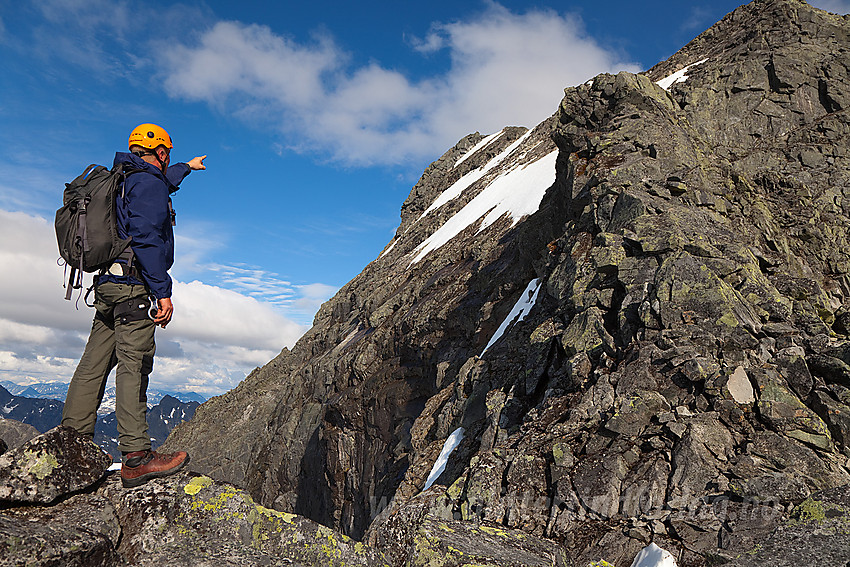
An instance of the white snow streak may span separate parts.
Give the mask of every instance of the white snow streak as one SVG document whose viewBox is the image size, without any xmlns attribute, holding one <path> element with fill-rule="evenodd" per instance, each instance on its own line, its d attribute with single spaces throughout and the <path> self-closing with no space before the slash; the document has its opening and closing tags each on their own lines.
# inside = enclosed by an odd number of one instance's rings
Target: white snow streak
<svg viewBox="0 0 850 567">
<path fill-rule="evenodd" d="M 478 228 L 479 233 L 488 227 L 508 212 L 512 216 L 512 227 L 524 216 L 537 212 L 546 190 L 555 182 L 555 163 L 559 151 L 556 150 L 536 161 L 511 170 L 498 177 L 464 207 L 417 247 L 414 251 L 418 253 L 409 265 L 417 263 L 429 253 L 441 247 L 473 223 L 483 218 Z"/>
<path fill-rule="evenodd" d="M 709 59 L 705 58 L 697 62 L 687 66 L 664 78 L 655 83 L 665 90 L 668 90 L 673 84 L 686 81 L 689 78 L 686 74 L 691 67 L 699 65 L 707 61 Z"/>
<path fill-rule="evenodd" d="M 504 129 L 500 131 L 490 135 L 479 141 L 472 149 L 467 152 L 456 162 L 454 167 L 456 167 L 479 150 L 487 146 L 492 142 L 499 137 L 504 133 Z"/>
<path fill-rule="evenodd" d="M 489 171 L 499 164 L 507 157 L 530 135 L 531 131 L 529 131 L 510 145 L 503 151 L 491 160 L 481 168 L 469 172 L 451 186 L 442 192 L 426 210 L 420 215 L 419 220 L 426 216 L 429 212 L 438 208 L 456 198 L 460 195 L 473 184 L 479 180 Z"/>
<path fill-rule="evenodd" d="M 451 186 L 442 192 L 420 216 L 420 217 L 405 230 L 405 234 L 420 220 L 430 212 L 455 199 L 492 169 L 500 163 L 507 157 L 531 134 L 531 129 L 481 168 L 469 172 Z M 484 147 L 503 134 L 504 130 L 488 136 L 468 152 L 456 163 L 455 167 L 469 156 Z M 398 239 L 380 254 L 378 258 L 387 255 L 395 246 Z"/>
<path fill-rule="evenodd" d="M 463 438 L 464 430 L 462 427 L 455 430 L 447 439 L 438 457 L 433 466 L 424 486 L 423 491 L 429 489 L 431 486 L 444 471 L 449 457 L 452 452 L 459 444 Z"/>
<path fill-rule="evenodd" d="M 635 558 L 631 567 L 677 567 L 676 561 L 671 553 L 659 547 L 655 543 L 651 543 L 641 550 Z"/>
<path fill-rule="evenodd" d="M 536 302 L 540 286 L 540 282 L 539 278 L 535 278 L 530 282 L 525 290 L 508 315 L 494 334 L 480 355 L 483 357 L 484 353 L 499 339 L 510 326 L 524 319 Z"/>
<path fill-rule="evenodd" d="M 394 248 L 397 241 L 393 241 L 389 247 L 383 252 L 379 255 L 379 259 L 387 254 Z"/>
</svg>

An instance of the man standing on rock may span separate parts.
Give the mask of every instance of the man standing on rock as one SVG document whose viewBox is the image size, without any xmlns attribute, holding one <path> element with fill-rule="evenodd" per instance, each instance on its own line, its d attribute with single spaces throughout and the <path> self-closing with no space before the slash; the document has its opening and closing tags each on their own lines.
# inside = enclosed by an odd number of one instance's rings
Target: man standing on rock
<svg viewBox="0 0 850 567">
<path fill-rule="evenodd" d="M 174 474 L 189 462 L 189 455 L 183 451 L 167 454 L 152 451 L 146 422 L 148 377 L 152 369 L 155 349 L 154 332 L 157 325 L 165 328 L 172 318 L 172 282 L 168 272 L 173 263 L 174 247 L 173 220 L 170 195 L 192 170 L 205 170 L 204 155 L 169 167 L 172 139 L 163 128 L 154 124 L 141 124 L 129 136 L 129 153 L 116 152 L 114 166 L 124 165 L 126 170 L 134 170 L 125 180 L 123 193 L 116 201 L 119 237 L 132 239 L 130 246 L 132 253 L 124 254 L 108 269 L 95 278 L 95 316 L 87 345 L 69 386 L 64 408 L 62 424 L 92 437 L 107 378 L 116 364 L 116 415 L 122 461 L 121 476 L 124 487 L 138 486 L 153 478 Z"/>
</svg>

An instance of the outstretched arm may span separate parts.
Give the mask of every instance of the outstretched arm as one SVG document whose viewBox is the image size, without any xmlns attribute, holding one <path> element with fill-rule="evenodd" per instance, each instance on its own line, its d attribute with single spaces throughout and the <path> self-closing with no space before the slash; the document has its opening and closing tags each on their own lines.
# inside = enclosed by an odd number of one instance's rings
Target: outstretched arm
<svg viewBox="0 0 850 567">
<path fill-rule="evenodd" d="M 172 192 L 176 191 L 183 179 L 193 170 L 205 170 L 206 167 L 203 160 L 208 156 L 204 155 L 202 156 L 198 156 L 186 163 L 179 163 L 169 167 L 166 173 L 166 177 L 168 180 L 174 187 L 169 190 Z"/>
</svg>

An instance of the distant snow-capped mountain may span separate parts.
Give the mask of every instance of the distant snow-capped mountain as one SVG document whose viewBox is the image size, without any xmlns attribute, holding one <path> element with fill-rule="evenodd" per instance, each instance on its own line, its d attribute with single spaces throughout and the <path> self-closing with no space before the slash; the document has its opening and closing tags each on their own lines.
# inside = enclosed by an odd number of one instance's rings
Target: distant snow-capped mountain
<svg viewBox="0 0 850 567">
<path fill-rule="evenodd" d="M 0 384 L 0 419 L 10 419 L 31 425 L 43 433 L 60 424 L 65 403 L 54 399 L 23 396 L 14 394 Z M 156 448 L 163 443 L 173 428 L 192 417 L 200 403 L 195 400 L 185 402 L 166 393 L 157 392 L 156 403 L 152 404 L 152 396 L 148 398 L 149 408 L 147 414 L 147 419 L 152 448 Z M 105 392 L 102 404 L 98 411 L 98 418 L 95 429 L 95 442 L 116 460 L 120 462 L 120 453 L 117 448 L 118 443 L 117 423 L 114 409 L 115 403 L 114 387 Z M 19 387 L 21 392 L 28 392 L 34 389 L 36 385 L 28 387 Z"/>
<path fill-rule="evenodd" d="M 35 399 L 48 399 L 64 402 L 70 384 L 61 382 L 47 382 L 25 385 L 21 385 L 8 380 L 0 381 L 0 385 L 12 395 Z M 147 392 L 147 402 L 148 408 L 153 408 L 166 396 L 170 396 L 184 403 L 194 402 L 203 403 L 208 398 L 196 392 L 177 392 L 150 388 Z M 98 416 L 104 416 L 115 411 L 115 387 L 110 387 L 105 390 L 103 399 L 97 412 Z"/>
<path fill-rule="evenodd" d="M 0 419 L 10 419 L 30 424 L 42 433 L 58 425 L 61 420 L 64 404 L 58 400 L 48 399 L 32 398 L 14 395 L 0 385 Z"/>
<path fill-rule="evenodd" d="M 162 444 L 176 425 L 188 420 L 194 415 L 195 411 L 200 404 L 196 401 L 183 402 L 172 396 L 164 395 L 158 404 L 149 409 L 147 414 L 148 432 L 151 438 L 151 446 L 154 450 Z M 94 441 L 103 449 L 111 455 L 116 463 L 120 460 L 121 456 L 118 450 L 118 436 L 116 416 L 114 411 L 106 415 L 99 416 L 96 428 Z"/>
</svg>

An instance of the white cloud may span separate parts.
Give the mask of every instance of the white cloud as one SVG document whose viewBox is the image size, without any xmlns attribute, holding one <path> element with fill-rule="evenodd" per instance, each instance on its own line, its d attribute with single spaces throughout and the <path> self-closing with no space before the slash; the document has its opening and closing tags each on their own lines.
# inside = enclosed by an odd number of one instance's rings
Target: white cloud
<svg viewBox="0 0 850 567">
<path fill-rule="evenodd" d="M 268 350 L 279 350 L 284 346 L 292 346 L 306 329 L 296 323 L 288 320 L 267 305 L 237 292 L 195 281 L 188 283 L 174 282 L 173 299 L 175 307 L 175 316 L 172 322 L 161 334 L 173 332 L 177 337 L 214 344 Z"/>
<path fill-rule="evenodd" d="M 850 0 L 810 0 L 809 3 L 813 6 L 833 13 L 845 15 L 850 13 Z"/>
<path fill-rule="evenodd" d="M 0 251 L 0 335 L 0 377 L 7 379 L 69 380 L 83 349 L 94 310 L 64 300 L 63 269 L 55 263 L 58 256 L 52 224 L 46 218 L 0 209 L 0 242 L 7 243 Z M 173 291 L 175 317 L 166 329 L 157 331 L 158 354 L 151 380 L 155 385 L 177 389 L 190 389 L 209 394 L 217 394 L 232 387 L 251 370 L 273 358 L 285 346 L 292 346 L 307 328 L 288 318 L 272 305 L 236 291 L 196 281 L 186 283 L 175 281 Z M 310 300 L 315 297 L 322 284 L 314 284 L 294 293 Z"/>
<path fill-rule="evenodd" d="M 300 44 L 274 33 L 269 27 L 221 21 L 202 34 L 196 44 L 177 44 L 166 52 L 167 86 L 170 95 L 205 101 L 221 111 L 266 124 L 277 124 L 295 149 L 318 151 L 350 164 L 397 163 L 412 158 L 433 157 L 470 131 L 496 131 L 507 125 L 535 125 L 555 111 L 564 87 L 582 82 L 599 73 L 639 69 L 585 35 L 579 19 L 547 10 L 532 10 L 524 14 L 515 14 L 493 2 L 477 20 L 434 25 L 426 39 L 412 41 L 414 50 L 432 55 L 446 49 L 452 66 L 445 74 L 416 81 L 374 62 L 359 68 L 350 68 L 347 55 L 329 38 L 319 38 L 314 44 Z"/>
<path fill-rule="evenodd" d="M 227 229 L 219 223 L 192 221 L 194 222 L 180 222 L 179 230 L 175 230 L 175 249 L 179 251 L 180 261 L 172 271 L 172 275 L 178 274 L 181 279 L 190 279 L 197 276 L 187 274 L 196 274 L 207 269 L 208 258 L 225 247 L 224 243 L 230 239 Z"/>
<path fill-rule="evenodd" d="M 409 38 L 409 42 L 415 50 L 421 53 L 428 54 L 434 53 L 444 48 L 446 45 L 444 38 L 437 30 L 439 26 L 434 26 L 429 34 L 423 39 L 416 37 Z"/>
<path fill-rule="evenodd" d="M 64 300 L 64 269 L 56 264 L 59 256 L 52 224 L 44 218 L 21 213 L 0 210 L 0 240 L 4 245 L 0 250 L 0 299 L 0 318 L 21 323 L 65 330 L 87 330 L 92 319 L 85 309 L 78 311 L 74 309 L 74 305 Z M 74 300 L 79 295 L 75 291 Z"/>
<path fill-rule="evenodd" d="M 586 35 L 579 18 L 543 9 L 533 9 L 519 15 L 492 1 L 474 18 L 458 22 L 433 24 L 425 38 L 411 38 L 398 49 L 410 49 L 413 56 L 441 57 L 450 63 L 447 71 L 420 79 L 375 61 L 355 66 L 350 55 L 325 32 L 308 41 L 297 41 L 262 25 L 215 20 L 208 7 L 173 4 L 154 15 L 138 11 L 127 0 L 47 0 L 35 4 L 42 17 L 31 24 L 30 38 L 18 33 L 16 48 L 49 61 L 69 64 L 69 69 L 81 68 L 107 84 L 117 78 L 150 89 L 143 77 L 151 77 L 172 96 L 205 102 L 224 115 L 238 117 L 259 128 L 280 132 L 284 147 L 354 165 L 393 164 L 432 158 L 472 131 L 493 132 L 507 125 L 533 126 L 556 111 L 564 87 L 578 84 L 599 73 L 640 69 Z M 186 33 L 184 21 L 193 21 L 193 32 Z"/>
<path fill-rule="evenodd" d="M 322 91 L 321 78 L 324 73 L 334 70 L 341 62 L 341 54 L 330 40 L 321 40 L 314 46 L 301 46 L 290 40 L 276 35 L 266 26 L 241 24 L 234 22 L 219 22 L 203 35 L 199 44 L 193 48 L 178 44 L 165 51 L 168 62 L 173 66 L 166 87 L 176 94 L 222 104 L 225 99 L 242 91 L 260 98 L 274 98 L 287 105 L 310 106 Z"/>
<path fill-rule="evenodd" d="M 234 289 L 251 297 L 280 306 L 289 305 L 296 294 L 296 290 L 290 282 L 281 278 L 275 273 L 269 272 L 257 266 L 251 266 L 244 264 L 236 265 L 207 264 L 206 269 L 218 275 L 220 281 L 230 289 Z"/>
<path fill-rule="evenodd" d="M 0 378 L 22 384 L 38 382 L 68 381 L 73 373 L 78 360 L 66 357 L 54 357 L 41 355 L 31 356 L 22 356 L 18 353 L 4 350 L 0 350 Z"/>
</svg>

